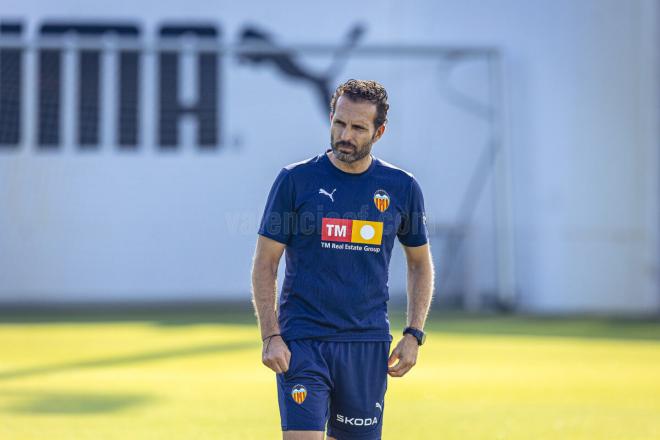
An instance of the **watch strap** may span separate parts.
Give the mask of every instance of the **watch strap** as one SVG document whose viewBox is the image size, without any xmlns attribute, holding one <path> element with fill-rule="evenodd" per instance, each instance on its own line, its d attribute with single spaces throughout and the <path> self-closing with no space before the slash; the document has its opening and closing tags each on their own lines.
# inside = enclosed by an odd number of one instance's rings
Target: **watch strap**
<svg viewBox="0 0 660 440">
<path fill-rule="evenodd" d="M 416 338 L 418 343 L 421 347 L 425 341 L 425 334 L 423 331 L 413 327 L 406 327 L 403 332 L 404 335 L 409 334 L 410 334 Z"/>
</svg>

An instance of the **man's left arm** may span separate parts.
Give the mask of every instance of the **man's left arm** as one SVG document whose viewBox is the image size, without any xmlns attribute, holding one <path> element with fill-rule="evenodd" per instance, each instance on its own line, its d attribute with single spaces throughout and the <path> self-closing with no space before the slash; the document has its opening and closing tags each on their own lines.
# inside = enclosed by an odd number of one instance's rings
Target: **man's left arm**
<svg viewBox="0 0 660 440">
<path fill-rule="evenodd" d="M 434 271 L 429 243 L 419 246 L 403 246 L 407 262 L 407 294 L 408 298 L 407 313 L 407 326 L 423 330 L 430 306 L 433 293 L 434 279 Z M 419 346 L 416 338 L 407 333 L 399 342 L 393 351 L 388 361 L 388 374 L 393 377 L 400 377 L 404 375 L 416 364 Z"/>
</svg>

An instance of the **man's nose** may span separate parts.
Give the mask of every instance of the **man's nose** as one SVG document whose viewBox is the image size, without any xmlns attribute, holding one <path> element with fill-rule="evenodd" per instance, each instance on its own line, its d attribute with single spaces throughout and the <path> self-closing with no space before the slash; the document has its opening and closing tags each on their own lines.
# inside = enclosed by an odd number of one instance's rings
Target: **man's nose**
<svg viewBox="0 0 660 440">
<path fill-rule="evenodd" d="M 351 139 L 351 132 L 350 128 L 346 127 L 342 130 L 341 134 L 340 139 L 344 141 L 347 141 Z"/>
</svg>

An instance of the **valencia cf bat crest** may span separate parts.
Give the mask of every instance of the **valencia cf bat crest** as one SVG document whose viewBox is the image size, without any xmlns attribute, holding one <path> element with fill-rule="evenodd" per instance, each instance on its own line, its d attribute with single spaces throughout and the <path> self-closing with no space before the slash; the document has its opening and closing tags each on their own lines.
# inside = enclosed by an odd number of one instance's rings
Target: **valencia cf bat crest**
<svg viewBox="0 0 660 440">
<path fill-rule="evenodd" d="M 306 388 L 302 385 L 298 385 L 300 384 L 294 386 L 292 390 L 291 395 L 294 401 L 298 404 L 302 404 L 307 396 L 307 392 Z"/>
<path fill-rule="evenodd" d="M 375 193 L 373 198 L 375 205 L 380 212 L 383 212 L 388 209 L 390 203 L 390 199 L 388 193 L 382 189 L 378 189 Z"/>
</svg>

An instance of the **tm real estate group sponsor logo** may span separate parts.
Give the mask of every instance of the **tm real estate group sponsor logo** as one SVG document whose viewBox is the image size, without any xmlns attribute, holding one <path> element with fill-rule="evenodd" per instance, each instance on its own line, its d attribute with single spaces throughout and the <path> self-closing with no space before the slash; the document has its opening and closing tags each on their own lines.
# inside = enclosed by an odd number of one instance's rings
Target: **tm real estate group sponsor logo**
<svg viewBox="0 0 660 440">
<path fill-rule="evenodd" d="M 329 249 L 351 250 L 373 252 L 380 253 L 380 246 L 382 242 L 383 222 L 347 219 L 327 218 L 322 218 L 322 228 L 321 247 Z M 367 245 L 379 245 L 377 247 Z"/>
</svg>

